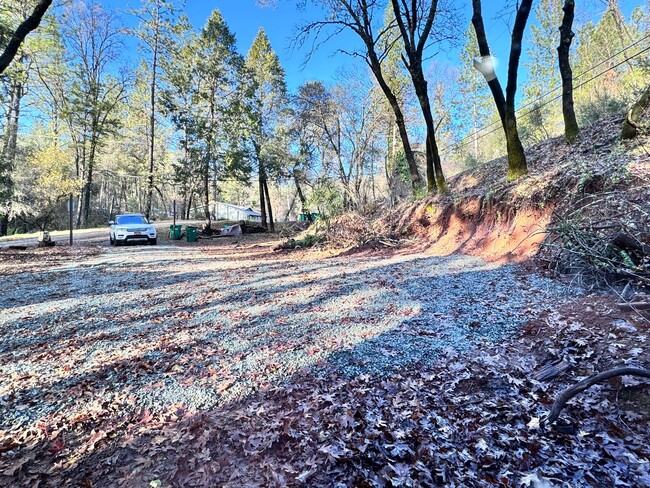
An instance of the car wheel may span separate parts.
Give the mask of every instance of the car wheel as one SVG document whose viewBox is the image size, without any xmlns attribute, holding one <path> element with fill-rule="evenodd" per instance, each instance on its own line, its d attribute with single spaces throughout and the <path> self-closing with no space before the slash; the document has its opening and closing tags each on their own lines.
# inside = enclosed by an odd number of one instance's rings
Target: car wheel
<svg viewBox="0 0 650 488">
<path fill-rule="evenodd" d="M 157 243 L 157 238 L 152 238 L 154 239 L 149 239 L 149 244 L 152 245 L 156 245 Z"/>
<path fill-rule="evenodd" d="M 114 246 L 115 245 L 115 241 L 112 236 L 112 235 L 109 234 L 109 241 L 111 246 Z"/>
</svg>

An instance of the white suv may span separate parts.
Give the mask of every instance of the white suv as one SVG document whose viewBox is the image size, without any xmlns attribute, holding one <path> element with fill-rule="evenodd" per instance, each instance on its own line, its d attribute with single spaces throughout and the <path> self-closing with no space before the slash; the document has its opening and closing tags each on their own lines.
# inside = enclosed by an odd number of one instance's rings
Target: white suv
<svg viewBox="0 0 650 488">
<path fill-rule="evenodd" d="M 146 241 L 155 246 L 157 242 L 157 234 L 153 225 L 141 214 L 122 214 L 116 216 L 114 221 L 109 222 L 110 229 L 109 234 L 110 245 L 119 245 L 127 243 L 127 241 Z"/>
</svg>

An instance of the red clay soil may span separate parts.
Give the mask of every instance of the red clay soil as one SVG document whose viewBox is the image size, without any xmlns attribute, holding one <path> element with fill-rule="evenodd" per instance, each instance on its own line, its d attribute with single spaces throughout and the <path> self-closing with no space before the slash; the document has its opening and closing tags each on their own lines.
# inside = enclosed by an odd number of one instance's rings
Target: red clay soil
<svg viewBox="0 0 650 488">
<path fill-rule="evenodd" d="M 448 208 L 444 211 L 450 215 L 442 215 L 429 226 L 420 230 L 429 244 L 428 253 L 432 255 L 448 255 L 458 252 L 480 257 L 488 261 L 507 262 L 521 262 L 535 256 L 545 236 L 544 230 L 550 221 L 550 211 L 525 210 L 514 214 L 513 218 L 508 220 L 498 215 L 480 217 L 478 213 L 463 212 L 464 208 L 454 211 Z"/>
</svg>

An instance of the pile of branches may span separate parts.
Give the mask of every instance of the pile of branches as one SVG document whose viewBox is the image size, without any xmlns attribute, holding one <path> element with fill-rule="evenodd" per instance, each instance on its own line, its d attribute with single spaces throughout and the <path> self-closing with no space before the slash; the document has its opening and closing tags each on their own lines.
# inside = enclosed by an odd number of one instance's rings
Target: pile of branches
<svg viewBox="0 0 650 488">
<path fill-rule="evenodd" d="M 337 248 L 356 247 L 361 248 L 370 247 L 374 248 L 391 247 L 398 247 L 399 241 L 389 226 L 383 219 L 376 219 L 357 212 L 349 212 L 327 222 L 324 222 L 324 228 L 322 231 L 326 238 L 329 245 Z"/>
<path fill-rule="evenodd" d="M 304 231 L 276 246 L 274 250 L 286 250 L 307 248 L 317 246 L 321 248 L 340 249 L 350 248 L 354 249 L 369 248 L 377 249 L 398 247 L 400 243 L 399 238 L 395 233 L 389 219 L 372 217 L 359 212 L 349 212 L 333 218 L 321 218 Z"/>
<path fill-rule="evenodd" d="M 577 201 L 563 212 L 555 212 L 553 225 L 547 229 L 548 236 L 543 245 L 541 256 L 552 270 L 560 274 L 569 274 L 579 279 L 581 285 L 601 287 L 623 287 L 623 289 L 650 292 L 650 208 L 643 192 L 628 192 L 616 191 L 588 196 Z"/>
</svg>

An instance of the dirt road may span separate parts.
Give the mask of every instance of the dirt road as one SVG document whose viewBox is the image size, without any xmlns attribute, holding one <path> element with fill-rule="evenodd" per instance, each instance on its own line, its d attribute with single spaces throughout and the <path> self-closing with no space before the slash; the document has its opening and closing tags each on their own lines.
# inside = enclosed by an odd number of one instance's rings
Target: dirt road
<svg viewBox="0 0 650 488">
<path fill-rule="evenodd" d="M 73 229 L 73 244 L 86 246 L 90 245 L 101 246 L 108 246 L 108 226 L 100 228 L 84 229 Z M 22 234 L 11 236 L 0 237 L 0 249 L 12 246 L 21 246 L 32 247 L 36 245 L 38 233 Z M 65 230 L 61 231 L 52 231 L 50 234 L 57 245 L 69 246 L 69 231 Z M 173 221 L 169 221 L 161 221 L 154 224 L 159 235 L 165 235 Z M 196 221 L 182 221 L 178 220 L 177 224 L 187 225 L 188 224 L 196 224 Z"/>
</svg>

